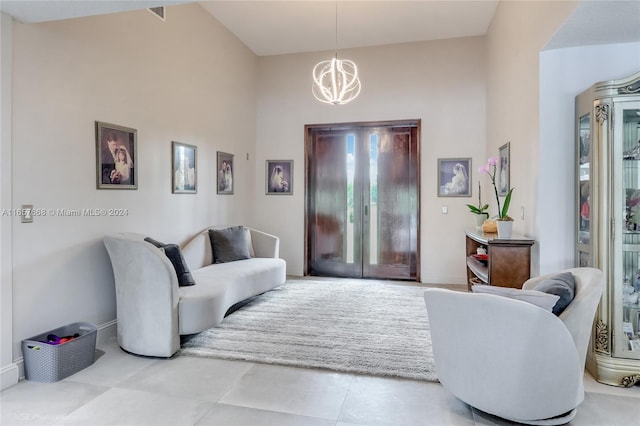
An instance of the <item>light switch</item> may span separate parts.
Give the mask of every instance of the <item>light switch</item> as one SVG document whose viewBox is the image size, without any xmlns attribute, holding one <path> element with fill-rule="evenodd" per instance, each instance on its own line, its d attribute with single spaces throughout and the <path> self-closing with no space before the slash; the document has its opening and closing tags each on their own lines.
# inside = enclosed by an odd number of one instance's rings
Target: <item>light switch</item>
<svg viewBox="0 0 640 426">
<path fill-rule="evenodd" d="M 33 209 L 33 205 L 22 205 L 21 210 L 21 223 L 32 223 L 33 221 L 32 211 Z"/>
<path fill-rule="evenodd" d="M 524 220 L 525 218 L 525 210 L 524 206 L 521 206 L 521 220 Z"/>
<path fill-rule="evenodd" d="M 441 209 L 441 213 L 444 214 L 448 214 L 448 206 L 442 206 Z"/>
</svg>

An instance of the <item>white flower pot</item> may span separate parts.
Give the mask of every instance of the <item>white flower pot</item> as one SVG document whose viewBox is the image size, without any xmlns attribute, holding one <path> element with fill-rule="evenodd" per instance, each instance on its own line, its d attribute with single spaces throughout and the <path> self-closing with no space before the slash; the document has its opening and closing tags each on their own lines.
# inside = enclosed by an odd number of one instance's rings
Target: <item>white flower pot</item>
<svg viewBox="0 0 640 426">
<path fill-rule="evenodd" d="M 484 214 L 475 214 L 476 218 L 476 229 L 482 229 L 482 224 L 483 226 L 484 222 L 488 217 L 488 215 Z"/>
<path fill-rule="evenodd" d="M 512 231 L 513 221 L 507 221 L 497 220 L 498 236 L 500 238 L 510 238 L 512 233 Z"/>
</svg>

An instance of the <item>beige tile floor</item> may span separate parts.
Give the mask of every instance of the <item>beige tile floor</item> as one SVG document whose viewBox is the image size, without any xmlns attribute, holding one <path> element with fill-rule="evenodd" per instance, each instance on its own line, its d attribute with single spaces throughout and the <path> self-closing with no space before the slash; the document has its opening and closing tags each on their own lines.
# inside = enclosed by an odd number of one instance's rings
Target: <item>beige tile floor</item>
<svg viewBox="0 0 640 426">
<path fill-rule="evenodd" d="M 99 356 L 93 365 L 57 383 L 42 383 L 23 381 L 0 393 L 1 425 L 227 425 L 315 426 L 392 425 L 503 425 L 510 423 L 474 409 L 458 400 L 437 383 L 337 373 L 323 370 L 304 369 L 224 360 L 179 357 L 169 360 L 149 359 L 126 354 L 113 339 L 98 347 Z M 640 424 L 640 387 L 621 389 L 599 384 L 586 375 L 587 395 L 571 425 L 603 425 L 636 426 Z"/>
</svg>

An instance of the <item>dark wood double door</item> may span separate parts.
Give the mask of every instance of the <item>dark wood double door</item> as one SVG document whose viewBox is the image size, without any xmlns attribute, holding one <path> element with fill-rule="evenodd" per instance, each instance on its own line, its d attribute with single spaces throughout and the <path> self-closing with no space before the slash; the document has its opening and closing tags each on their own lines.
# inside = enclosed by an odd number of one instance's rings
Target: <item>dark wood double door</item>
<svg viewBox="0 0 640 426">
<path fill-rule="evenodd" d="M 306 187 L 305 272 L 311 275 L 391 279 L 419 280 L 419 120 L 397 122 L 306 126 Z"/>
</svg>

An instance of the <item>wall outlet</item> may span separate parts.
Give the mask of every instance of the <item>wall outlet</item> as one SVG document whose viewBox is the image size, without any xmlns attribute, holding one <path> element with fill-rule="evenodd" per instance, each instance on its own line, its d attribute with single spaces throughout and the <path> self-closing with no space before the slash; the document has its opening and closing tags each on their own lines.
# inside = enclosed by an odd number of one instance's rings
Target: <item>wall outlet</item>
<svg viewBox="0 0 640 426">
<path fill-rule="evenodd" d="M 441 206 L 441 213 L 444 214 L 448 214 L 448 206 Z"/>
</svg>

